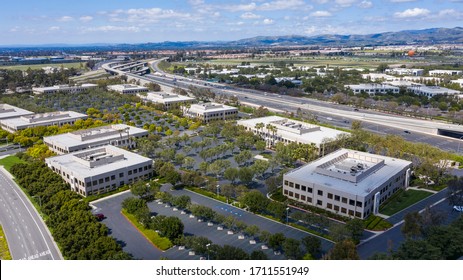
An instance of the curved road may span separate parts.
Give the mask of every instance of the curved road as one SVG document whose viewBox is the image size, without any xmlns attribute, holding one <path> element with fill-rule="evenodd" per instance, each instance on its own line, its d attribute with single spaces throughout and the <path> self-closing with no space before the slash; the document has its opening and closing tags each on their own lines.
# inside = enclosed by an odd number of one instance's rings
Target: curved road
<svg viewBox="0 0 463 280">
<path fill-rule="evenodd" d="M 6 236 L 11 254 L 14 260 L 34 260 L 38 259 L 45 260 L 61 260 L 62 256 L 45 224 L 32 204 L 23 192 L 12 179 L 10 174 L 0 167 L 0 221 Z"/>
</svg>

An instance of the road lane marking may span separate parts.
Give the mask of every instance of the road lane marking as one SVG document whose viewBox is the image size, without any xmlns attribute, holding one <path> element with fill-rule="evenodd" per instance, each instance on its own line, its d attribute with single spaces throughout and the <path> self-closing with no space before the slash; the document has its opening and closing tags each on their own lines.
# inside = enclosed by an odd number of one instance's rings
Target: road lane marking
<svg viewBox="0 0 463 280">
<path fill-rule="evenodd" d="M 47 255 L 51 255 L 53 259 L 53 257 L 50 251 L 50 250 L 46 250 L 48 251 L 45 251 L 28 256 L 26 254 L 25 257 L 19 260 L 30 260 L 39 259 L 39 258 Z"/>
</svg>

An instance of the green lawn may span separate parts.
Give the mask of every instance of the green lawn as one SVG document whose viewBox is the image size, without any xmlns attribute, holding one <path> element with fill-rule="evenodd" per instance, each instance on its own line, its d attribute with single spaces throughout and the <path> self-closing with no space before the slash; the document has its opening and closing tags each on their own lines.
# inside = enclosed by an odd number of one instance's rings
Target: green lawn
<svg viewBox="0 0 463 280">
<path fill-rule="evenodd" d="M 122 209 L 121 213 L 135 226 L 144 237 L 150 241 L 153 245 L 159 249 L 164 251 L 172 247 L 173 245 L 171 241 L 167 238 L 163 237 L 160 237 L 158 233 L 155 231 L 151 229 L 146 229 L 143 225 L 139 223 L 134 215 L 130 214 L 124 209 Z"/>
<path fill-rule="evenodd" d="M 10 169 L 14 164 L 19 163 L 26 163 L 26 162 L 15 156 L 9 156 L 2 159 L 0 159 L 0 165 L 4 166 L 7 171 L 10 171 Z"/>
<path fill-rule="evenodd" d="M 433 194 L 425 191 L 413 190 L 408 190 L 406 191 L 400 191 L 394 195 L 388 200 L 385 203 L 380 209 L 380 213 L 389 216 L 394 214 L 414 204 Z"/>
<path fill-rule="evenodd" d="M 10 254 L 7 241 L 2 227 L 0 225 L 0 260 L 12 260 L 11 254 Z"/>
<path fill-rule="evenodd" d="M 49 64 L 44 64 L 24 65 L 4 66 L 5 65 L 0 66 L 0 69 L 13 70 L 19 70 L 24 71 L 30 68 L 31 70 L 41 69 L 44 67 L 54 67 L 59 68 L 61 67 L 70 69 L 71 68 L 81 69 L 81 63 L 79 62 L 72 62 L 74 63 L 69 63 Z M 83 69 L 87 69 L 85 67 L 85 62 L 82 62 L 83 68 Z"/>
</svg>

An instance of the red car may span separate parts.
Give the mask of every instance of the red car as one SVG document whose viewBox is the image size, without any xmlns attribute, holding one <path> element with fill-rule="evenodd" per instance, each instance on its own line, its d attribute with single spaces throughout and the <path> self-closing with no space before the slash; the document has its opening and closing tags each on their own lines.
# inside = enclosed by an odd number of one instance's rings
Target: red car
<svg viewBox="0 0 463 280">
<path fill-rule="evenodd" d="M 96 214 L 94 215 L 98 221 L 102 221 L 104 218 L 105 220 L 105 218 L 104 214 L 98 213 L 100 214 Z"/>
</svg>

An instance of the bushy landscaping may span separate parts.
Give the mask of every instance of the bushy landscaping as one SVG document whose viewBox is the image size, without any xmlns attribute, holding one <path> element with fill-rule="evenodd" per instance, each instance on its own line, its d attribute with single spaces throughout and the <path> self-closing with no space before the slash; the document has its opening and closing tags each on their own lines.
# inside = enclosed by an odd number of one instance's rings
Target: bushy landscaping
<svg viewBox="0 0 463 280">
<path fill-rule="evenodd" d="M 12 258 L 9 250 L 7 241 L 6 236 L 1 225 L 0 226 L 0 260 L 12 260 Z"/>
</svg>

